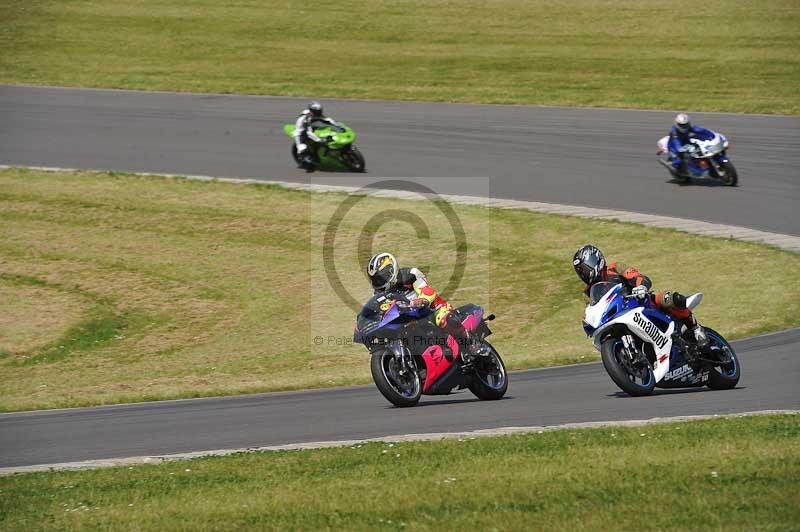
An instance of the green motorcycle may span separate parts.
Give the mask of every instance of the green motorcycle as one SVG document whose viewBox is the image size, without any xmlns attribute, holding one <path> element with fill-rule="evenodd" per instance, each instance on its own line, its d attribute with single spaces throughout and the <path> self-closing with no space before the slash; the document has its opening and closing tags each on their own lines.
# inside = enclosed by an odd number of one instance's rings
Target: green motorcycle
<svg viewBox="0 0 800 532">
<path fill-rule="evenodd" d="M 311 124 L 311 129 L 314 135 L 319 138 L 321 142 L 309 142 L 309 148 L 312 152 L 314 167 L 321 169 L 346 170 L 356 172 L 365 172 L 365 160 L 363 156 L 353 143 L 356 136 L 355 132 L 345 124 L 340 122 L 333 124 L 319 122 Z M 295 124 L 287 124 L 282 128 L 287 136 L 294 140 Z M 294 143 L 292 143 L 292 157 L 298 165 L 302 167 L 302 162 L 298 156 L 297 149 Z"/>
</svg>

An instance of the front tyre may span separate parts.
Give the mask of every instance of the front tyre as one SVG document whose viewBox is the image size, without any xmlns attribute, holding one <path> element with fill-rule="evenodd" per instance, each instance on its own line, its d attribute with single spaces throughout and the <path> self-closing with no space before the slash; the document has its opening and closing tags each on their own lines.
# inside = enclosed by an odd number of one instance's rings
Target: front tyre
<svg viewBox="0 0 800 532">
<path fill-rule="evenodd" d="M 355 145 L 351 145 L 349 149 L 343 152 L 341 155 L 342 160 L 351 171 L 362 173 L 366 171 L 365 164 L 365 160 L 363 155 Z"/>
<path fill-rule="evenodd" d="M 727 364 L 713 367 L 709 371 L 709 379 L 707 384 L 710 389 L 719 390 L 732 389 L 737 385 L 739 380 L 741 367 L 737 356 L 734 350 L 722 336 L 712 329 L 706 327 L 705 330 L 708 336 L 711 346 L 710 353 L 718 353 L 718 357 L 724 360 L 730 360 Z"/>
<path fill-rule="evenodd" d="M 720 165 L 720 178 L 723 183 L 727 186 L 737 186 L 738 182 L 738 174 L 736 169 L 732 163 L 729 161 Z"/>
<path fill-rule="evenodd" d="M 490 348 L 490 353 L 485 356 L 479 356 L 475 358 L 473 362 L 474 370 L 473 378 L 468 386 L 471 392 L 477 397 L 482 400 L 497 400 L 502 398 L 506 393 L 508 386 L 508 380 L 505 366 L 499 354 L 488 342 L 484 342 L 486 346 Z"/>
<path fill-rule="evenodd" d="M 419 402 L 422 392 L 422 384 L 416 367 L 408 368 L 403 368 L 400 360 L 390 350 L 382 350 L 372 353 L 370 366 L 373 379 L 378 389 L 387 400 L 398 407 L 409 407 L 414 406 Z"/>
<path fill-rule="evenodd" d="M 601 343 L 601 356 L 603 364 L 609 376 L 620 389 L 632 396 L 645 396 L 651 394 L 655 386 L 655 379 L 651 367 L 647 364 L 638 363 L 633 359 L 620 338 L 616 337 L 609 337 Z"/>
</svg>

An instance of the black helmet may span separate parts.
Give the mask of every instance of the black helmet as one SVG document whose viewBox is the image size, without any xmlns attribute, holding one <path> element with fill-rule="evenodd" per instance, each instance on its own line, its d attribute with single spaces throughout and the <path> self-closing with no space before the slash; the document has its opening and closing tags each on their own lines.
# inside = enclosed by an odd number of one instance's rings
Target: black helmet
<svg viewBox="0 0 800 532">
<path fill-rule="evenodd" d="M 679 113 L 676 117 L 674 122 L 677 130 L 680 134 L 687 134 L 691 129 L 691 123 L 689 117 L 686 113 Z"/>
<path fill-rule="evenodd" d="M 587 244 L 578 249 L 573 258 L 573 265 L 576 272 L 583 282 L 589 285 L 593 284 L 601 280 L 606 266 L 606 262 L 603 254 L 598 248 L 591 244 Z"/>
<path fill-rule="evenodd" d="M 313 117 L 317 118 L 322 116 L 323 112 L 323 108 L 321 104 L 317 101 L 311 101 L 307 108 Z"/>
<path fill-rule="evenodd" d="M 386 290 L 392 287 L 396 283 L 398 275 L 398 262 L 392 254 L 383 252 L 385 253 L 379 253 L 373 256 L 368 263 L 367 272 L 374 289 Z"/>
</svg>

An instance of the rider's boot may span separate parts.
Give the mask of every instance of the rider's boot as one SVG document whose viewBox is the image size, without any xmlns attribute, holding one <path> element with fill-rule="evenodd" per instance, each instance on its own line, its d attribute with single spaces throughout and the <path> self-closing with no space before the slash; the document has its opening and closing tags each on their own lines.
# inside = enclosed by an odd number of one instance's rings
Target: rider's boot
<svg viewBox="0 0 800 532">
<path fill-rule="evenodd" d="M 307 173 L 311 173 L 315 170 L 314 163 L 312 156 L 307 152 L 306 152 L 301 159 L 301 166 Z"/>
<path fill-rule="evenodd" d="M 471 364 L 477 356 L 485 356 L 488 354 L 486 346 L 475 337 L 472 333 L 468 332 L 457 319 L 449 320 L 444 330 L 456 340 L 462 359 L 466 365 Z"/>
<path fill-rule="evenodd" d="M 673 160 L 673 166 L 676 176 L 680 178 L 685 179 L 689 177 L 688 162 L 687 154 L 683 153 L 678 153 Z"/>
<path fill-rule="evenodd" d="M 686 328 L 685 338 L 699 350 L 702 350 L 709 346 L 709 338 L 704 328 L 699 324 L 694 316 L 692 315 L 682 321 Z"/>
<path fill-rule="evenodd" d="M 478 357 L 484 357 L 490 354 L 489 348 L 482 342 L 472 334 L 467 332 L 464 340 L 459 340 L 459 345 L 463 346 L 462 349 L 462 357 L 465 363 L 470 364 Z"/>
<path fill-rule="evenodd" d="M 708 346 L 710 342 L 706 332 L 704 328 L 700 325 L 696 324 L 692 330 L 695 342 L 698 347 L 702 349 Z"/>
<path fill-rule="evenodd" d="M 458 349 L 465 366 L 469 366 L 473 362 L 476 357 L 489 355 L 489 351 L 487 347 L 474 332 L 468 331 L 455 313 L 448 311 L 442 315 L 444 322 L 440 325 L 446 333 L 453 337 L 458 346 Z M 437 324 L 439 323 L 437 317 Z"/>
</svg>

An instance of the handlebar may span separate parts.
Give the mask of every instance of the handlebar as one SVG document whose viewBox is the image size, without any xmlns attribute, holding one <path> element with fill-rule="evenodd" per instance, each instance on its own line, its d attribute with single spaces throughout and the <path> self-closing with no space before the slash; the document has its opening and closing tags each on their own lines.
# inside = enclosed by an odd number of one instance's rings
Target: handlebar
<svg viewBox="0 0 800 532">
<path fill-rule="evenodd" d="M 624 299 L 638 299 L 640 295 L 628 294 L 623 296 Z M 644 291 L 644 296 L 647 297 L 651 297 L 655 295 L 655 293 L 649 290 L 645 292 Z"/>
<path fill-rule="evenodd" d="M 411 301 L 396 301 L 397 309 L 404 310 L 410 310 L 421 309 L 425 308 L 427 303 L 424 299 L 416 298 Z"/>
</svg>

